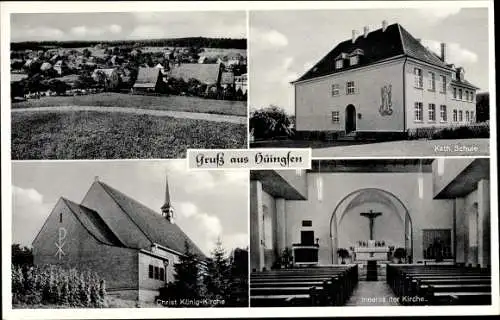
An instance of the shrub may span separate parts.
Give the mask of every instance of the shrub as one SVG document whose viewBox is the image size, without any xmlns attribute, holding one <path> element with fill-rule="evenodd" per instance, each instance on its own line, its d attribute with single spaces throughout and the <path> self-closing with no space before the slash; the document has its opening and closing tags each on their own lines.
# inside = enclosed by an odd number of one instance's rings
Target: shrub
<svg viewBox="0 0 500 320">
<path fill-rule="evenodd" d="M 52 265 L 24 267 L 12 265 L 12 301 L 13 305 L 18 304 L 36 305 L 43 304 L 52 304 L 70 307 L 105 307 L 106 289 L 104 280 L 99 278 L 96 273 L 89 271 L 80 271 L 74 268 L 68 269 Z"/>
<path fill-rule="evenodd" d="M 408 140 L 421 139 L 458 139 L 481 138 L 490 138 L 489 126 L 489 122 L 485 122 L 463 126 L 441 127 L 429 127 L 409 129 L 408 132 Z"/>
</svg>

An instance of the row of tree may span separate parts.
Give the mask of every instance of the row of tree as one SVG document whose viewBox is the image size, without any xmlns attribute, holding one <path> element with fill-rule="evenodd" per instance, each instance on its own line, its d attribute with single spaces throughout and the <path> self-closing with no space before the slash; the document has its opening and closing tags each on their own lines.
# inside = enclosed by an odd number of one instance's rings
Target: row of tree
<svg viewBox="0 0 500 320">
<path fill-rule="evenodd" d="M 28 49 L 33 50 L 42 50 L 48 47 L 76 48 L 100 45 L 111 46 L 128 46 L 137 47 L 148 46 L 159 47 L 170 46 L 174 47 L 223 48 L 246 49 L 247 45 L 247 39 L 219 38 L 195 37 L 187 37 L 185 38 L 141 40 L 126 40 L 104 41 L 37 41 L 15 42 L 11 43 L 11 50 L 24 50 Z"/>
<path fill-rule="evenodd" d="M 199 307 L 215 307 L 219 306 L 244 307 L 248 307 L 248 250 L 236 248 L 228 258 L 227 253 L 219 240 L 212 253 L 211 257 L 205 261 L 201 261 L 192 251 L 187 242 L 185 244 L 185 253 L 180 259 L 179 263 L 175 264 L 175 281 L 167 284 L 160 292 L 158 299 L 180 301 L 184 299 L 203 301 L 205 298 L 214 301 L 224 301 L 216 305 L 208 305 L 200 304 Z M 182 303 L 176 305 L 183 308 Z"/>
</svg>

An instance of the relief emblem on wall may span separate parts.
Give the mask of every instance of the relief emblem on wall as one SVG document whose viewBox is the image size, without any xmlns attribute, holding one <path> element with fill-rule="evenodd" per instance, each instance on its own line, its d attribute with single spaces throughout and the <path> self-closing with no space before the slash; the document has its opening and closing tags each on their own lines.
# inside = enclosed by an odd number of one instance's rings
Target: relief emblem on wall
<svg viewBox="0 0 500 320">
<path fill-rule="evenodd" d="M 65 253 L 63 250 L 63 248 L 66 242 L 64 241 L 67 235 L 67 232 L 65 228 L 64 227 L 60 227 L 58 230 L 58 242 L 55 243 L 57 250 L 55 254 L 56 255 L 57 255 L 59 260 L 61 260 L 62 256 L 66 254 Z"/>
<path fill-rule="evenodd" d="M 393 111 L 392 106 L 392 85 L 388 84 L 390 85 L 383 86 L 381 89 L 381 104 L 379 109 L 379 113 L 383 116 L 389 115 L 388 116 L 392 115 Z"/>
</svg>

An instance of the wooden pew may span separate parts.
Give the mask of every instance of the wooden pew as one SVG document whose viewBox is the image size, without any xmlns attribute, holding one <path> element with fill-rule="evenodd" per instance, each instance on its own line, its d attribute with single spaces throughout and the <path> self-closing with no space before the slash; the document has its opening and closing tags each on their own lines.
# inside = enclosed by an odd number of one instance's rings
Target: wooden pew
<svg viewBox="0 0 500 320">
<path fill-rule="evenodd" d="M 282 306 L 299 305 L 303 306 L 310 305 L 341 305 L 345 303 L 352 292 L 357 282 L 357 265 L 349 266 L 319 267 L 275 270 L 251 273 L 250 282 L 251 306 Z"/>
<path fill-rule="evenodd" d="M 402 266 L 388 265 L 387 270 L 387 282 L 397 296 L 399 297 L 402 304 L 415 305 L 450 305 L 469 304 L 473 305 L 484 304 L 491 304 L 491 271 L 486 269 L 470 268 L 454 266 Z"/>
</svg>

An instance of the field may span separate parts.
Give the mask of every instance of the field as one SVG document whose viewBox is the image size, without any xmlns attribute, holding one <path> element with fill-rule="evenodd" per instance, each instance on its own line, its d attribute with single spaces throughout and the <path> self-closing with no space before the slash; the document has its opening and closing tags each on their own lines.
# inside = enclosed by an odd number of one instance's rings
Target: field
<svg viewBox="0 0 500 320">
<path fill-rule="evenodd" d="M 186 148 L 246 148 L 246 127 L 242 125 L 166 117 L 158 117 L 147 115 L 142 115 L 78 111 L 61 113 L 43 112 L 12 113 L 12 160 L 31 159 L 102 159 L 135 158 L 175 158 L 186 157 Z"/>
<path fill-rule="evenodd" d="M 147 96 L 116 93 L 101 93 L 78 96 L 63 96 L 43 97 L 40 99 L 32 99 L 25 101 L 12 104 L 12 108 L 46 107 L 57 106 L 91 106 L 114 107 L 126 107 L 144 109 L 166 110 L 192 112 L 197 112 L 241 116 L 247 116 L 247 111 L 246 102 L 205 99 L 196 97 L 176 96 Z"/>
</svg>

